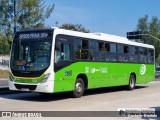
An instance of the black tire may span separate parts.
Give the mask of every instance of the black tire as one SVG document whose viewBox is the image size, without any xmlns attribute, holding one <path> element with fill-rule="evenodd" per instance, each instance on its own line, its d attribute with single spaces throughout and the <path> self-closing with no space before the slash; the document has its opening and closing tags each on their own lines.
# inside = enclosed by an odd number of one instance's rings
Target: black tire
<svg viewBox="0 0 160 120">
<path fill-rule="evenodd" d="M 128 87 L 128 90 L 133 90 L 135 87 L 136 81 L 134 75 L 130 75 Z"/>
<path fill-rule="evenodd" d="M 83 79 L 79 78 L 78 77 L 75 83 L 75 87 L 73 92 L 72 95 L 74 98 L 81 98 L 79 97 L 83 96 L 84 90 L 84 83 Z"/>
</svg>

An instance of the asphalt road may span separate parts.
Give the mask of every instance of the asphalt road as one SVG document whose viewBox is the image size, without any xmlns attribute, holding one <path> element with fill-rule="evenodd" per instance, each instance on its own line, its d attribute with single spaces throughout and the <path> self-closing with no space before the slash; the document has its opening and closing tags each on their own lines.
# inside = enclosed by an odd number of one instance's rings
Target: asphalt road
<svg viewBox="0 0 160 120">
<path fill-rule="evenodd" d="M 69 93 L 59 93 L 47 96 L 41 96 L 40 94 L 36 93 L 28 93 L 20 92 L 16 93 L 12 92 L 4 92 L 8 90 L 7 89 L 3 91 L 3 89 L 0 93 L 0 110 L 7 111 L 117 111 L 119 107 L 120 108 L 155 108 L 156 110 L 160 110 L 160 81 L 155 81 L 147 84 L 139 85 L 138 85 L 135 90 L 131 91 L 127 91 L 122 87 L 117 87 L 98 89 L 90 90 L 86 91 L 84 96 L 80 98 L 71 98 Z M 59 120 L 64 119 L 62 118 L 58 118 Z M 131 119 L 129 118 L 124 118 L 127 119 Z M 106 118 L 102 118 L 100 119 L 104 119 Z M 119 118 L 114 118 L 117 119 Z"/>
</svg>

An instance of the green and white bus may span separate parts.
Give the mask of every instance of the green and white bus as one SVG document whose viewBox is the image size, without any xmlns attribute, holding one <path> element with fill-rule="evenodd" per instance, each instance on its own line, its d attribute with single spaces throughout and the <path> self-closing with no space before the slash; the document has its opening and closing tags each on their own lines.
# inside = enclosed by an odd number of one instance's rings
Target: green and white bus
<svg viewBox="0 0 160 120">
<path fill-rule="evenodd" d="M 85 89 L 89 89 L 105 87 L 118 86 L 127 86 L 129 90 L 133 90 L 136 84 L 148 83 L 154 79 L 155 66 L 154 65 L 155 61 L 154 50 L 154 46 L 130 41 L 126 38 L 102 33 L 84 33 L 56 28 L 49 29 L 41 29 L 21 31 L 17 32 L 15 35 L 12 46 L 10 63 L 9 84 L 9 89 L 11 90 L 30 91 L 42 93 L 52 93 L 61 92 L 72 91 L 74 97 L 81 97 L 83 94 Z"/>
</svg>

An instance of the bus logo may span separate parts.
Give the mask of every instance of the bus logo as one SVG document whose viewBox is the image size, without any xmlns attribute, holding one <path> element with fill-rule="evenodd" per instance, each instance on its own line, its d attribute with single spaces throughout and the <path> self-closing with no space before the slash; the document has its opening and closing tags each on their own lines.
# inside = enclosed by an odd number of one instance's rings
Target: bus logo
<svg viewBox="0 0 160 120">
<path fill-rule="evenodd" d="M 145 74 L 146 70 L 146 65 L 144 64 L 142 64 L 140 68 L 140 74 L 143 75 Z"/>
<path fill-rule="evenodd" d="M 91 73 L 95 73 L 96 71 L 95 67 L 94 69 L 93 67 L 91 70 Z"/>
<path fill-rule="evenodd" d="M 86 73 L 89 73 L 89 67 L 85 67 Z"/>
</svg>

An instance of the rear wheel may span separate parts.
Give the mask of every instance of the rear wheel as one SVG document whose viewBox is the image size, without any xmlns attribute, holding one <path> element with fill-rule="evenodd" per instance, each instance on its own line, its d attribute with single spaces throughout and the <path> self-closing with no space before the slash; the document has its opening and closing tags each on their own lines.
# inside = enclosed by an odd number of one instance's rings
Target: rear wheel
<svg viewBox="0 0 160 120">
<path fill-rule="evenodd" d="M 74 90 L 72 94 L 73 97 L 78 98 L 82 96 L 83 96 L 84 90 L 84 83 L 83 79 L 79 78 L 78 77 L 75 83 L 75 87 Z"/>
<path fill-rule="evenodd" d="M 135 86 L 136 81 L 134 76 L 132 75 L 130 75 L 129 81 L 128 90 L 132 90 L 136 87 Z"/>
</svg>

